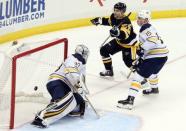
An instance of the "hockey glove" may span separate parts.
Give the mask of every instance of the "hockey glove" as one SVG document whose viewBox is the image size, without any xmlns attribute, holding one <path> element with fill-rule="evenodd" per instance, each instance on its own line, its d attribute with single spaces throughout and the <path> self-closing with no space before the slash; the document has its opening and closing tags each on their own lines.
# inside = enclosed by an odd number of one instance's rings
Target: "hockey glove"
<svg viewBox="0 0 186 131">
<path fill-rule="evenodd" d="M 102 18 L 101 17 L 97 17 L 95 18 L 91 20 L 90 20 L 92 24 L 97 25 L 95 26 L 102 24 Z"/>
<path fill-rule="evenodd" d="M 120 31 L 118 27 L 114 26 L 110 31 L 110 35 L 113 37 L 118 37 L 120 35 Z"/>
<path fill-rule="evenodd" d="M 86 92 L 81 85 L 79 81 L 78 83 L 73 86 L 76 88 L 78 94 L 79 93 L 81 95 L 83 95 L 88 94 Z"/>
<path fill-rule="evenodd" d="M 140 48 L 141 49 L 137 50 L 137 54 L 139 57 L 143 57 L 144 53 L 144 49 L 140 47 Z"/>
</svg>

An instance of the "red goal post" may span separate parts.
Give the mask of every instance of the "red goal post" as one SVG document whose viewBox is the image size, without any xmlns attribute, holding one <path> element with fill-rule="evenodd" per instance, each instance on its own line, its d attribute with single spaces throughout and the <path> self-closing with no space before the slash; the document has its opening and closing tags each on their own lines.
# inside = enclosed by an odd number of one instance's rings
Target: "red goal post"
<svg viewBox="0 0 186 131">
<path fill-rule="evenodd" d="M 60 39 L 53 41 L 49 43 L 32 49 L 21 53 L 16 55 L 12 57 L 12 63 L 11 80 L 11 90 L 10 111 L 10 121 L 9 128 L 12 129 L 14 128 L 15 117 L 15 113 L 16 91 L 17 73 L 17 62 L 19 59 L 29 55 L 31 55 L 38 52 L 42 50 L 45 50 L 49 48 L 57 45 L 62 43 L 64 44 L 63 48 L 64 46 L 64 59 L 68 58 L 67 57 L 68 49 L 68 40 L 67 38 L 63 38 L 61 39 Z M 34 119 L 34 116 L 33 117 Z"/>
</svg>

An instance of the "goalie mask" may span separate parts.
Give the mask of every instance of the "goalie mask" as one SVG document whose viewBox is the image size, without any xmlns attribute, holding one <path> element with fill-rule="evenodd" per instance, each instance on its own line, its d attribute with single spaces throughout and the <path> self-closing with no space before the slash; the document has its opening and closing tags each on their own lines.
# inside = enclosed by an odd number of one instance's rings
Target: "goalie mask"
<svg viewBox="0 0 186 131">
<path fill-rule="evenodd" d="M 81 44 L 76 46 L 75 53 L 77 53 L 81 55 L 82 55 L 82 56 L 85 60 L 86 63 L 89 55 L 89 51 L 88 47 L 84 46 L 86 45 Z"/>
</svg>

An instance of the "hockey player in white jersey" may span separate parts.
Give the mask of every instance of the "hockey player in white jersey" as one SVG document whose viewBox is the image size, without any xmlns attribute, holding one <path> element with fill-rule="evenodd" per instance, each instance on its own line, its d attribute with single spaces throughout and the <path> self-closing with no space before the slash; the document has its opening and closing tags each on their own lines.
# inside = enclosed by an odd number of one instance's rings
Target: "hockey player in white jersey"
<svg viewBox="0 0 186 131">
<path fill-rule="evenodd" d="M 56 121 L 67 115 L 76 116 L 83 116 L 85 111 L 85 101 L 81 95 L 84 90 L 86 94 L 86 91 L 79 84 L 82 78 L 85 83 L 86 67 L 85 67 L 89 53 L 89 49 L 84 45 L 77 45 L 76 49 L 75 50 L 75 54 L 70 55 L 61 65 L 58 69 L 49 76 L 49 80 L 46 86 L 48 91 L 52 98 L 50 104 L 44 109 L 37 113 L 33 122 L 31 124 L 41 128 L 45 128 Z"/>
<path fill-rule="evenodd" d="M 140 48 L 138 52 L 139 58 L 140 58 L 135 66 L 136 71 L 132 80 L 131 85 L 129 89 L 129 94 L 127 98 L 127 99 L 118 101 L 118 107 L 132 109 L 135 97 L 140 90 L 141 88 L 141 83 L 143 83 L 144 79 L 147 79 L 149 83 L 150 87 L 150 89 L 145 89 L 143 90 L 143 94 L 147 95 L 152 94 L 157 94 L 159 93 L 158 84 L 158 74 L 166 62 L 167 60 L 168 52 L 169 52 L 166 46 L 158 34 L 156 30 L 149 22 L 151 15 L 150 17 L 151 12 L 147 10 L 143 10 L 138 13 L 137 18 L 137 24 L 141 27 L 140 29 L 139 36 Z"/>
</svg>

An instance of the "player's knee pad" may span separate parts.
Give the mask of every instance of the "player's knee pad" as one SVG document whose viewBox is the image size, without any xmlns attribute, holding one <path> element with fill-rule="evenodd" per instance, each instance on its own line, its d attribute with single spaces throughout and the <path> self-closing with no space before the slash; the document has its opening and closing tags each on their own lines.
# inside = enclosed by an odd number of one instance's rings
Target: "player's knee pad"
<svg viewBox="0 0 186 131">
<path fill-rule="evenodd" d="M 47 107 L 38 113 L 37 116 L 39 116 L 39 117 L 44 119 L 48 125 L 49 124 L 50 124 L 60 119 L 68 114 L 75 108 L 77 104 L 72 92 L 69 92 L 68 94 L 61 99 L 55 102 L 50 103 Z"/>
<path fill-rule="evenodd" d="M 85 101 L 82 96 L 78 93 L 73 93 L 74 96 L 78 105 L 79 104 L 86 102 Z"/>
<path fill-rule="evenodd" d="M 132 62 L 135 60 L 132 60 L 130 53 L 129 55 L 123 56 L 123 60 L 126 66 L 129 68 L 132 66 Z"/>
<path fill-rule="evenodd" d="M 109 49 L 109 45 L 107 44 L 103 46 L 100 48 L 100 55 L 104 57 L 109 57 L 110 56 Z"/>
<path fill-rule="evenodd" d="M 132 65 L 133 60 L 131 59 L 123 59 L 124 62 L 127 67 L 130 68 Z"/>
<path fill-rule="evenodd" d="M 149 78 L 149 80 L 148 78 L 151 88 L 157 88 L 158 86 L 159 81 L 158 76 L 157 74 L 152 74 Z"/>
<path fill-rule="evenodd" d="M 70 115 L 73 116 L 80 116 L 84 115 L 86 104 L 85 100 L 83 98 L 80 94 L 76 93 L 74 93 L 74 96 L 76 100 L 77 104 L 76 109 L 71 112 Z"/>
</svg>

